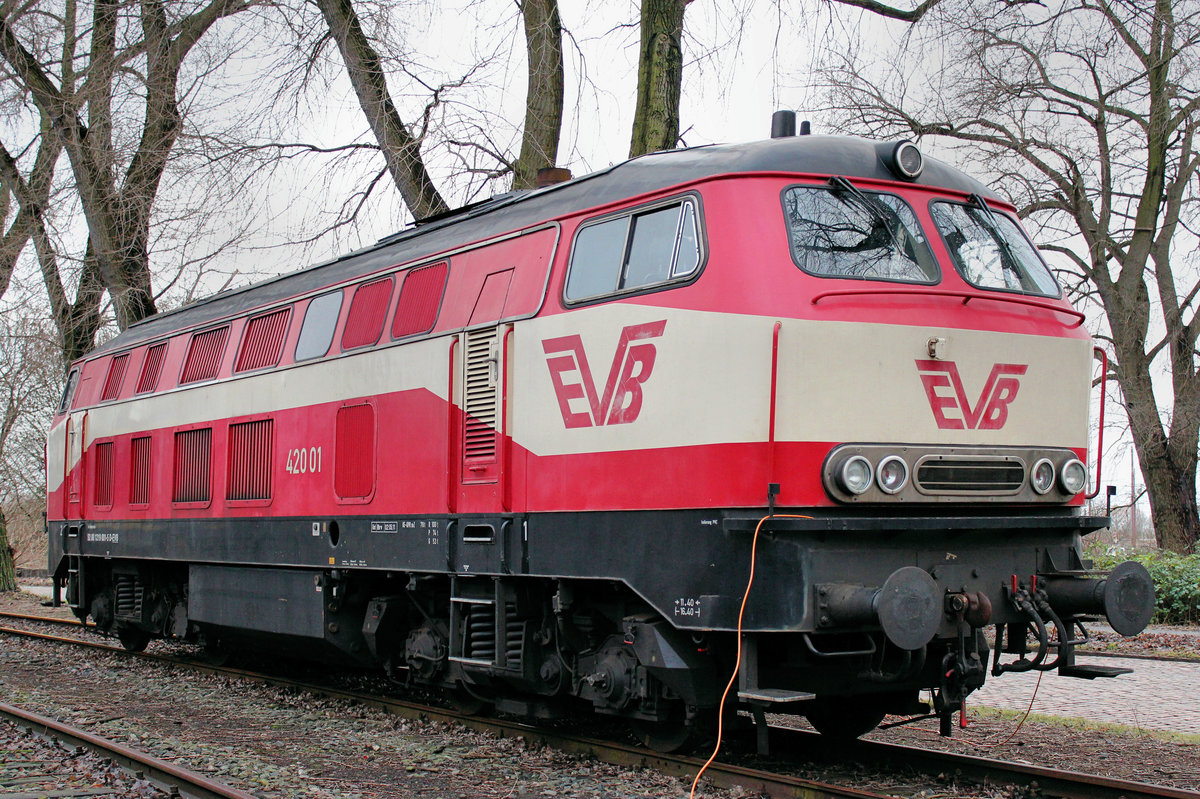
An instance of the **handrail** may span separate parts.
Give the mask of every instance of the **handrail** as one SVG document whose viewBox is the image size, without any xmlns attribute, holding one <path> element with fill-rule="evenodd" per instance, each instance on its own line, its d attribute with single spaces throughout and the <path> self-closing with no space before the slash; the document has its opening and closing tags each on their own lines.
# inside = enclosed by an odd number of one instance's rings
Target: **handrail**
<svg viewBox="0 0 1200 799">
<path fill-rule="evenodd" d="M 1099 347 L 1093 347 L 1093 359 L 1097 354 L 1101 356 L 1102 366 L 1102 378 L 1100 398 L 1098 437 L 1096 456 L 1096 468 L 1095 472 L 1096 482 L 1094 490 L 1086 495 L 1086 499 L 1092 499 L 1100 493 L 1103 452 L 1104 424 L 1107 393 L 1108 365 L 1108 358 L 1107 351 Z"/>
<path fill-rule="evenodd" d="M 911 295 L 915 297 L 939 296 L 961 298 L 963 306 L 974 299 L 1013 303 L 1052 311 L 1068 315 L 1076 319 L 1075 327 L 1081 326 L 1086 318 L 1083 313 L 1071 308 L 1066 308 L 1047 302 L 1026 297 L 1000 293 L 994 294 L 981 294 L 950 290 L 919 290 L 880 287 L 868 289 L 836 289 L 820 293 L 812 297 L 811 304 L 816 305 L 823 299 L 840 296 L 855 296 L 881 294 L 892 295 Z"/>
</svg>

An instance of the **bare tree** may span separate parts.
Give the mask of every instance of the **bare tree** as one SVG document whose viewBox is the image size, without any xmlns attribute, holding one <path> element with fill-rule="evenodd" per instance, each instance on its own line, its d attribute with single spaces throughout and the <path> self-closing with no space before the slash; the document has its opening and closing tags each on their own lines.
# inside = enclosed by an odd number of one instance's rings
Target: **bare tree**
<svg viewBox="0 0 1200 799">
<path fill-rule="evenodd" d="M 54 334 L 45 319 L 27 315 L 20 316 L 10 311 L 0 328 L 0 591 L 15 590 L 15 555 L 23 549 L 34 546 L 35 537 L 40 538 L 40 510 L 44 508 L 45 498 L 41 469 L 45 425 L 51 415 L 63 375 Z M 27 512 L 32 508 L 39 509 L 32 516 Z"/>
<path fill-rule="evenodd" d="M 78 356 L 90 346 L 99 284 L 111 296 L 120 329 L 156 311 L 149 258 L 150 224 L 161 182 L 183 123 L 178 84 L 184 60 L 217 20 L 249 8 L 254 0 L 213 0 L 205 5 L 161 0 L 94 0 L 89 22 L 75 0 L 69 0 L 55 13 L 44 13 L 37 3 L 19 4 L 6 0 L 0 4 L 0 53 L 8 67 L 8 80 L 35 105 L 41 117 L 40 140 L 51 150 L 60 146 L 68 157 L 80 207 L 88 225 L 88 248 L 75 304 L 65 300 L 44 221 L 46 199 L 36 168 L 27 182 L 7 149 L 0 158 L 5 184 L 28 214 L 26 225 L 35 244 L 56 319 L 60 322 L 68 355 Z"/>
<path fill-rule="evenodd" d="M 637 96 L 630 153 L 630 157 L 661 150 L 673 149 L 678 143 L 680 132 L 679 112 L 683 69 L 682 41 L 684 12 L 690 0 L 641 0 L 641 25 Z"/>
<path fill-rule="evenodd" d="M 557 0 L 519 0 L 524 26 L 528 67 L 527 91 L 521 151 L 513 166 L 513 189 L 525 189 L 535 187 L 538 169 L 556 166 L 562 124 L 564 97 L 563 33 Z"/>
<path fill-rule="evenodd" d="M 1200 6 L 1181 0 L 1065 0 L 1052 10 L 1039 5 L 973 0 L 942 0 L 921 24 L 930 28 L 902 42 L 903 53 L 889 55 L 892 64 L 912 64 L 917 54 L 953 53 L 940 74 L 913 74 L 897 67 L 881 73 L 853 55 L 834 54 L 822 78 L 834 106 L 843 110 L 845 127 L 884 136 L 904 134 L 969 144 L 1000 189 L 1016 197 L 1021 210 L 1049 240 L 1042 244 L 1070 264 L 1064 276 L 1079 295 L 1100 305 L 1116 356 L 1114 373 L 1124 398 L 1160 545 L 1179 552 L 1194 551 L 1200 529 L 1196 492 L 1198 436 L 1200 432 L 1200 325 L 1195 306 L 1200 286 L 1196 265 L 1197 194 L 1200 55 Z"/>
</svg>

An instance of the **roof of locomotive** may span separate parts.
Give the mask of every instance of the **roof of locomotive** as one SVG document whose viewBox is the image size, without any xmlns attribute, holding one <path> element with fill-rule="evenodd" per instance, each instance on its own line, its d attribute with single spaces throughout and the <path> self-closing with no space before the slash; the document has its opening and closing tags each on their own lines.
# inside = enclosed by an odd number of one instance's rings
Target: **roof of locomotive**
<svg viewBox="0 0 1200 799">
<path fill-rule="evenodd" d="M 506 193 L 417 223 L 358 251 L 237 289 L 226 291 L 177 309 L 146 318 L 90 353 L 88 357 L 127 347 L 185 328 L 204 324 L 336 284 L 395 265 L 423 260 L 447 251 L 507 232 L 529 228 L 587 209 L 703 179 L 731 174 L 786 173 L 898 181 L 885 162 L 895 143 L 840 136 L 793 136 L 738 144 L 712 145 L 647 154 L 572 180 L 539 189 Z M 999 199 L 997 195 L 980 182 L 943 162 L 926 156 L 921 176 L 910 183 Z"/>
</svg>

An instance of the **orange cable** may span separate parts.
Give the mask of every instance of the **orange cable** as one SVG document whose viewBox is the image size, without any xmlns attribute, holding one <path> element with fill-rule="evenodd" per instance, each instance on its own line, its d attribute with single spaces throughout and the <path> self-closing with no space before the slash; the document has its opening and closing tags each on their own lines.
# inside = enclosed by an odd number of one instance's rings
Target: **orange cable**
<svg viewBox="0 0 1200 799">
<path fill-rule="evenodd" d="M 703 774 L 716 758 L 722 744 L 724 708 L 729 693 L 739 674 L 742 656 L 742 633 L 744 613 L 755 574 L 757 543 L 760 531 L 764 523 L 771 519 L 778 518 L 811 519 L 808 515 L 766 515 L 757 524 L 752 541 L 750 573 L 739 611 L 737 625 L 737 640 L 735 664 L 732 674 L 725 688 L 718 706 L 718 728 L 716 744 L 712 753 L 698 772 L 691 787 L 688 799 L 694 799 L 698 784 Z"/>
<path fill-rule="evenodd" d="M 1021 718 L 1017 726 L 1009 736 L 1004 740 L 998 743 L 988 745 L 982 748 L 991 749 L 998 748 L 1006 744 L 1014 738 L 1023 726 L 1029 715 L 1039 690 L 1042 677 L 1045 672 L 1039 671 L 1038 678 L 1028 706 L 1024 714 Z"/>
</svg>

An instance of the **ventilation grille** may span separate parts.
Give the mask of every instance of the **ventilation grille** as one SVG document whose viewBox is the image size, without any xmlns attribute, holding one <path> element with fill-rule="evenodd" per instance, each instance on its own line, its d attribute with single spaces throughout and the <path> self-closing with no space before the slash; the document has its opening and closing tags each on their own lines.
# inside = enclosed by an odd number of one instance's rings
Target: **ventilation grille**
<svg viewBox="0 0 1200 799">
<path fill-rule="evenodd" d="M 1015 457 L 979 458 L 943 456 L 925 460 L 918 464 L 915 480 L 918 489 L 929 494 L 1008 494 L 1018 492 L 1025 483 L 1025 471 L 1023 462 Z"/>
<path fill-rule="evenodd" d="M 464 634 L 463 657 L 468 660 L 483 661 L 494 663 L 496 655 L 496 621 L 492 604 L 471 604 L 467 615 Z"/>
<path fill-rule="evenodd" d="M 287 308 L 253 318 L 247 324 L 242 343 L 242 347 L 233 371 L 241 372 L 274 366 L 279 362 L 282 351 L 290 314 L 290 308 Z"/>
<path fill-rule="evenodd" d="M 154 391 L 157 386 L 165 358 L 167 343 L 163 342 L 152 346 L 147 350 L 137 388 L 137 394 Z"/>
<path fill-rule="evenodd" d="M 356 289 L 347 318 L 341 344 L 343 350 L 374 344 L 379 339 L 391 297 L 393 282 L 391 276 L 383 279 L 361 285 Z"/>
<path fill-rule="evenodd" d="M 336 427 L 334 487 L 337 495 L 342 498 L 364 498 L 370 496 L 374 487 L 375 441 L 375 415 L 373 406 L 364 404 L 341 407 L 337 412 Z"/>
<path fill-rule="evenodd" d="M 113 477 L 114 463 L 114 442 L 106 442 L 95 445 L 95 479 L 94 504 L 98 506 L 111 506 L 113 502 L 113 493 L 114 481 Z"/>
<path fill-rule="evenodd" d="M 175 461 L 174 465 L 173 502 L 207 502 L 210 498 L 211 448 L 211 427 L 179 432 L 175 433 Z"/>
<path fill-rule="evenodd" d="M 180 384 L 186 384 L 215 378 L 219 370 L 230 328 L 225 326 L 196 334 L 192 337 Z"/>
<path fill-rule="evenodd" d="M 495 461 L 497 447 L 498 387 L 497 329 L 491 328 L 467 333 L 464 390 L 464 458 L 473 461 Z"/>
<path fill-rule="evenodd" d="M 516 618 L 516 604 L 508 601 L 505 605 L 505 664 L 510 669 L 519 669 L 523 662 L 523 656 L 525 645 L 527 623 Z"/>
<path fill-rule="evenodd" d="M 119 395 L 126 371 L 129 358 L 129 354 L 125 353 L 116 356 L 111 360 L 107 376 L 100 400 L 105 401 L 114 399 Z"/>
<path fill-rule="evenodd" d="M 273 437 L 273 420 L 268 419 L 229 425 L 227 498 L 231 500 L 264 500 L 271 498 L 271 472 Z"/>
<path fill-rule="evenodd" d="M 391 331 L 392 338 L 396 338 L 428 332 L 432 329 L 436 321 L 448 271 L 448 262 L 442 262 L 409 271 L 405 277 L 400 293 Z"/>
<path fill-rule="evenodd" d="M 134 437 L 131 442 L 130 504 L 139 505 L 148 504 L 150 500 L 150 475 L 151 437 Z"/>
<path fill-rule="evenodd" d="M 128 574 L 113 574 L 116 602 L 115 615 L 120 618 L 136 620 L 140 621 L 142 616 L 143 598 L 144 591 L 139 576 Z"/>
</svg>

